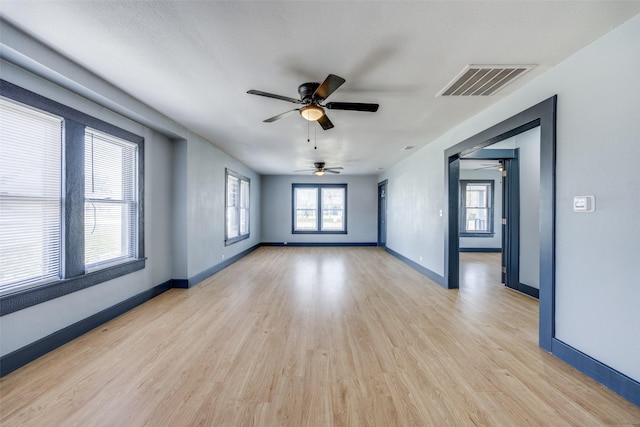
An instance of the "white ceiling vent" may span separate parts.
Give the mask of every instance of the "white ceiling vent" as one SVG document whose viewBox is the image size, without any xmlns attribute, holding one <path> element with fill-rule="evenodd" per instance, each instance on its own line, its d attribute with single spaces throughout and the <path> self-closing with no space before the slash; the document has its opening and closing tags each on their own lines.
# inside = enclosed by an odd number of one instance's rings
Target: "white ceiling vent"
<svg viewBox="0 0 640 427">
<path fill-rule="evenodd" d="M 493 94 L 534 67 L 536 65 L 468 65 L 455 79 L 440 92 L 437 96 L 488 96 Z"/>
</svg>

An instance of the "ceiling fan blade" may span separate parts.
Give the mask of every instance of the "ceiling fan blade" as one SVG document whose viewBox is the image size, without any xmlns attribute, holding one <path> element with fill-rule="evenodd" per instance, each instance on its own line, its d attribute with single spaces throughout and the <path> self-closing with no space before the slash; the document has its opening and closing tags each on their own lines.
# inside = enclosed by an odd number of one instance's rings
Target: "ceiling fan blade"
<svg viewBox="0 0 640 427">
<path fill-rule="evenodd" d="M 325 131 L 334 127 L 333 123 L 332 123 L 326 114 L 316 121 L 321 125 L 321 126 Z"/>
<path fill-rule="evenodd" d="M 300 110 L 298 109 L 294 109 L 288 111 L 272 117 L 264 120 L 263 122 L 268 123 L 273 122 L 282 118 L 294 112 L 296 112 Z"/>
<path fill-rule="evenodd" d="M 315 171 L 318 169 L 306 169 L 302 170 L 296 170 L 293 172 L 308 172 Z"/>
<path fill-rule="evenodd" d="M 340 172 L 336 170 L 328 169 L 327 170 L 325 167 L 324 172 L 328 173 L 339 174 Z"/>
<path fill-rule="evenodd" d="M 339 102 L 330 102 L 324 106 L 329 109 L 344 110 L 358 111 L 369 112 L 375 112 L 379 109 L 379 104 L 365 103 L 340 102 Z"/>
<path fill-rule="evenodd" d="M 322 84 L 318 87 L 314 93 L 312 98 L 316 100 L 323 100 L 327 98 L 345 82 L 344 78 L 331 74 L 329 74 Z"/>
<path fill-rule="evenodd" d="M 302 102 L 301 101 L 297 99 L 269 93 L 261 91 L 255 90 L 250 90 L 246 92 L 249 94 L 262 96 L 281 100 L 299 104 Z"/>
<path fill-rule="evenodd" d="M 341 170 L 344 168 L 342 167 L 325 167 L 325 170 L 331 169 L 336 170 Z"/>
</svg>

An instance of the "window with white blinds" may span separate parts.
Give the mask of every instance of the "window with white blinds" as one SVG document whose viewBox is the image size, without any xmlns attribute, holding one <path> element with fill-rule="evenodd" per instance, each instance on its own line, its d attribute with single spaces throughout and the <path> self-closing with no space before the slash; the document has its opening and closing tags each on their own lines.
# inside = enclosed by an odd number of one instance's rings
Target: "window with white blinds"
<svg viewBox="0 0 640 427">
<path fill-rule="evenodd" d="M 99 119 L 0 79 L 0 315 L 5 315 L 145 268 L 143 210 L 144 138 Z"/>
<path fill-rule="evenodd" d="M 137 145 L 90 128 L 85 128 L 85 267 L 90 268 L 106 263 L 110 263 L 136 257 L 137 237 L 137 170 Z"/>
<path fill-rule="evenodd" d="M 227 169 L 226 172 L 226 215 L 225 242 L 227 245 L 249 237 L 250 230 L 249 225 L 250 212 L 249 208 L 250 192 L 250 180 L 243 176 Z"/>
<path fill-rule="evenodd" d="M 240 180 L 240 192 L 239 221 L 239 235 L 247 235 L 249 232 L 249 180 Z"/>
<path fill-rule="evenodd" d="M 60 278 L 61 264 L 61 188 L 62 119 L 0 97 L 0 236 L 0 295 Z"/>
</svg>

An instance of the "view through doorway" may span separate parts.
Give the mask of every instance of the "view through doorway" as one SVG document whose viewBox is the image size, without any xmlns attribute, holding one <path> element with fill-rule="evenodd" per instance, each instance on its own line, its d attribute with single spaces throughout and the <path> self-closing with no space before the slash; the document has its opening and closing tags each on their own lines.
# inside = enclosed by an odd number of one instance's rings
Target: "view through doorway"
<svg viewBox="0 0 640 427">
<path fill-rule="evenodd" d="M 459 252 L 489 253 L 501 253 L 499 266 L 500 282 L 509 288 L 526 294 L 535 298 L 539 298 L 539 265 L 540 237 L 539 233 L 540 165 L 540 127 L 536 127 L 462 156 L 460 160 L 459 183 Z"/>
</svg>

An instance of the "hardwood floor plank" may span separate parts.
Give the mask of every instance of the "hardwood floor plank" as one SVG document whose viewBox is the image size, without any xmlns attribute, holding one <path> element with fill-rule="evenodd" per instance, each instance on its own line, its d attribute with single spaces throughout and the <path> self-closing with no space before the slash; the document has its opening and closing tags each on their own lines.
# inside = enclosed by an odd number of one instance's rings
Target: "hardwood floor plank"
<svg viewBox="0 0 640 427">
<path fill-rule="evenodd" d="M 499 283 L 499 254 L 461 253 L 461 289 L 446 290 L 378 248 L 292 248 L 262 247 L 191 289 L 173 289 L 0 379 L 0 426 L 196 426 L 402 426 L 415 425 L 498 426 L 531 425 L 560 426 L 640 425 L 640 409 L 537 347 L 538 301 L 509 290 Z"/>
</svg>

